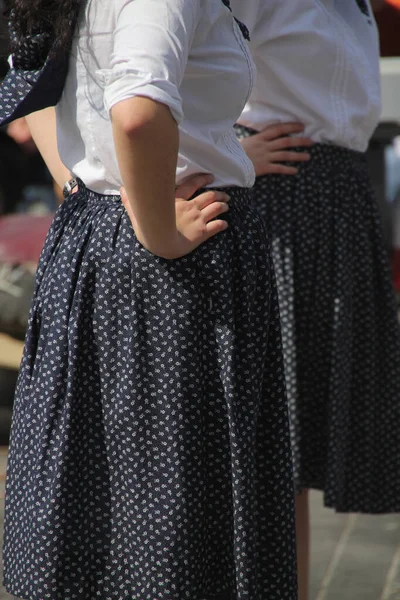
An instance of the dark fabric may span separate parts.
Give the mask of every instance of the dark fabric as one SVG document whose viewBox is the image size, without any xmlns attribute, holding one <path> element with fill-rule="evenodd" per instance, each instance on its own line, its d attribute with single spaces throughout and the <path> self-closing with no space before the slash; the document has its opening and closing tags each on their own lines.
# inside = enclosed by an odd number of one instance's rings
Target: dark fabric
<svg viewBox="0 0 400 600">
<path fill-rule="evenodd" d="M 297 176 L 271 175 L 258 178 L 254 190 L 254 202 L 266 225 L 271 241 L 279 294 L 287 386 L 291 421 L 296 486 L 298 491 L 305 487 L 324 490 L 325 504 L 341 511 L 379 513 L 400 512 L 400 332 L 391 275 L 376 202 L 373 192 L 364 155 L 334 146 L 316 144 L 310 149 L 311 159 L 309 163 L 296 163 L 300 172 Z M 241 135 L 251 133 L 241 128 Z"/>
<path fill-rule="evenodd" d="M 0 0 L 0 78 L 1 76 L 1 70 L 2 66 L 10 53 L 9 35 L 8 26 L 8 20 L 5 14 L 6 8 L 4 0 Z"/>
<path fill-rule="evenodd" d="M 238 24 L 241 30 L 242 34 L 247 41 L 251 40 L 250 39 L 249 31 L 245 24 L 244 24 L 235 17 L 235 20 Z M 229 8 L 231 11 L 230 1 L 228 0 L 222 0 L 223 4 Z"/>
<path fill-rule="evenodd" d="M 229 228 L 181 259 L 171 261 L 155 257 L 139 244 L 118 196 L 99 196 L 82 188 L 63 203 L 54 220 L 40 260 L 23 361 L 16 393 L 6 487 L 4 579 L 7 590 L 25 600 L 160 600 L 201 599 L 223 595 L 242 600 L 296 600 L 296 582 L 292 466 L 277 296 L 262 219 L 250 208 L 247 190 L 230 189 Z"/>
<path fill-rule="evenodd" d="M 62 53 L 55 58 L 47 59 L 43 67 L 31 70 L 13 68 L 9 70 L 0 87 L 0 125 L 3 126 L 18 118 L 26 116 L 31 113 L 57 104 L 62 94 L 68 69 L 68 54 Z"/>
<path fill-rule="evenodd" d="M 59 48 L 56 39 L 55 41 L 47 31 L 38 31 L 26 37 L 23 44 L 18 44 L 13 24 L 15 16 L 11 10 L 10 21 L 10 36 L 15 48 L 13 52 L 13 64 L 4 79 L 0 87 L 0 126 L 6 125 L 15 119 L 26 116 L 31 113 L 57 104 L 62 94 L 68 70 L 69 60 L 69 53 L 77 18 L 71 18 L 69 35 L 70 39 L 64 48 Z"/>
<path fill-rule="evenodd" d="M 355 0 L 360 9 L 362 13 L 369 17 L 370 15 L 371 17 L 368 5 L 366 1 L 367 0 Z"/>
</svg>

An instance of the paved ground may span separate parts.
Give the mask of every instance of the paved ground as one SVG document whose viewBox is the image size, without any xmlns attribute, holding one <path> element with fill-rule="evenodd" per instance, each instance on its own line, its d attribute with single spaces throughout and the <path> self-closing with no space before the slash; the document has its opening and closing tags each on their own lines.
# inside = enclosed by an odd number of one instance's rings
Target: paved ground
<svg viewBox="0 0 400 600">
<path fill-rule="evenodd" d="M 352 515 L 338 515 L 322 507 L 321 497 L 320 493 L 312 493 L 312 571 L 310 600 L 400 600 L 400 515 L 376 517 L 371 517 Z M 4 448 L 0 448 L 0 523 L 3 518 L 4 476 L 6 452 Z M 0 586 L 0 600 L 12 600 L 11 596 Z"/>
</svg>

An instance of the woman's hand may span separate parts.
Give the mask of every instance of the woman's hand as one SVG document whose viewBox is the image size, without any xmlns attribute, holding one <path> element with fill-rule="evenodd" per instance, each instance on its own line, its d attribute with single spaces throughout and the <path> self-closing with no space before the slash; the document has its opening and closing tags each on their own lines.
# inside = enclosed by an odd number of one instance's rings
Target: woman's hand
<svg viewBox="0 0 400 600">
<path fill-rule="evenodd" d="M 120 190 L 122 202 L 127 212 L 138 240 L 153 254 L 168 259 L 175 259 L 187 255 L 208 239 L 225 230 L 228 226 L 227 222 L 216 218 L 228 211 L 229 196 L 225 192 L 215 191 L 206 191 L 193 199 L 189 200 L 196 191 L 212 183 L 213 177 L 206 174 L 197 174 L 186 178 L 176 189 L 175 209 L 176 215 L 176 231 L 164 246 L 150 247 L 143 243 L 143 239 L 126 192 L 124 188 Z"/>
<path fill-rule="evenodd" d="M 250 137 L 242 138 L 241 143 L 243 148 L 252 162 L 257 176 L 269 174 L 281 174 L 292 175 L 297 174 L 298 169 L 292 166 L 281 164 L 287 162 L 304 162 L 310 160 L 310 155 L 305 152 L 298 152 L 290 151 L 290 148 L 309 147 L 313 145 L 313 140 L 303 137 L 291 137 L 291 134 L 303 132 L 305 127 L 299 123 L 285 123 L 283 124 L 276 124 L 268 126 L 259 133 Z"/>
</svg>

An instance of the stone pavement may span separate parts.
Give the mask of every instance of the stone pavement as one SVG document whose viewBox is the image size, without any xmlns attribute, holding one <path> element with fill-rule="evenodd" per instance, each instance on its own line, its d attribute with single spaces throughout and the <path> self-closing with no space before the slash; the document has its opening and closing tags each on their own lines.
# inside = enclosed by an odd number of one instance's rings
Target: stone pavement
<svg viewBox="0 0 400 600">
<path fill-rule="evenodd" d="M 312 568 L 310 600 L 400 600 L 400 515 L 374 517 L 354 515 L 339 515 L 322 507 L 321 493 L 312 492 Z M 4 479 L 6 449 L 0 449 L 0 523 L 3 517 Z M 0 586 L 0 600 L 12 600 L 11 596 Z"/>
</svg>

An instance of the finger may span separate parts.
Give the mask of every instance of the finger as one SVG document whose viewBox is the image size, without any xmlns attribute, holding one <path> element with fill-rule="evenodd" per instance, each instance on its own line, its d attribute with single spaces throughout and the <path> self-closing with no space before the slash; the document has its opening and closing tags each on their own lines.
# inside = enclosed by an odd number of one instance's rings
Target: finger
<svg viewBox="0 0 400 600">
<path fill-rule="evenodd" d="M 228 211 L 229 209 L 228 203 L 224 202 L 214 202 L 202 209 L 201 214 L 204 219 L 207 222 L 211 220 Z"/>
<path fill-rule="evenodd" d="M 206 207 L 216 202 L 223 203 L 228 203 L 230 199 L 230 196 L 224 192 L 212 190 L 204 193 L 196 197 L 193 201 L 199 210 L 202 210 Z"/>
<path fill-rule="evenodd" d="M 175 197 L 184 199 L 188 200 L 194 195 L 196 191 L 209 185 L 214 181 L 214 177 L 210 174 L 204 173 L 198 173 L 190 176 L 184 179 L 176 188 Z"/>
<path fill-rule="evenodd" d="M 284 137 L 282 138 L 276 139 L 270 142 L 269 150 L 273 151 L 287 148 L 302 147 L 311 147 L 314 143 L 310 138 L 300 137 Z"/>
<path fill-rule="evenodd" d="M 306 153 L 295 152 L 287 151 L 281 151 L 279 152 L 275 152 L 271 155 L 270 160 L 272 162 L 307 162 L 311 159 L 310 154 Z"/>
<path fill-rule="evenodd" d="M 227 229 L 228 228 L 228 224 L 226 221 L 222 220 L 213 220 L 215 221 L 210 221 L 206 226 L 206 232 L 202 241 L 203 242 L 217 234 Z"/>
<path fill-rule="evenodd" d="M 278 163 L 278 164 L 271 163 L 266 171 L 259 174 L 274 174 L 291 175 L 295 175 L 299 172 L 298 168 L 290 166 L 284 165 Z"/>
<path fill-rule="evenodd" d="M 299 133 L 304 131 L 304 125 L 300 123 L 296 122 L 290 122 L 288 123 L 283 123 L 270 125 L 265 128 L 258 134 L 262 137 L 267 140 L 272 140 L 278 138 L 282 136 L 287 136 L 294 133 Z"/>
</svg>

